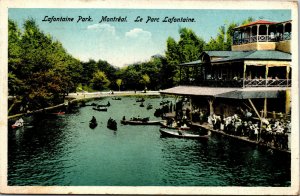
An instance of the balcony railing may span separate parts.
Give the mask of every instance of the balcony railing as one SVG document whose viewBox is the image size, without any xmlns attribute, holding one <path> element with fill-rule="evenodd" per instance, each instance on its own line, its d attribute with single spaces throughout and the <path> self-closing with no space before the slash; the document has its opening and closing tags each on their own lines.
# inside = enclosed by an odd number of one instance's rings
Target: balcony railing
<svg viewBox="0 0 300 196">
<path fill-rule="evenodd" d="M 217 87 L 245 87 L 243 88 L 252 87 L 291 87 L 291 80 L 289 79 L 248 79 L 244 80 L 240 79 L 236 80 L 222 80 L 214 79 L 210 79 L 208 80 L 196 81 L 192 80 L 186 81 L 181 81 L 181 85 L 189 85 L 198 86 Z"/>
<path fill-rule="evenodd" d="M 247 79 L 243 81 L 243 86 L 246 87 L 291 87 L 291 79 Z"/>
<path fill-rule="evenodd" d="M 276 35 L 254 35 L 247 38 L 234 38 L 233 41 L 233 45 L 238 45 L 250 43 L 259 42 L 275 42 L 289 40 L 291 39 L 291 33 L 289 32 L 287 32 L 282 35 L 274 36 Z"/>
</svg>

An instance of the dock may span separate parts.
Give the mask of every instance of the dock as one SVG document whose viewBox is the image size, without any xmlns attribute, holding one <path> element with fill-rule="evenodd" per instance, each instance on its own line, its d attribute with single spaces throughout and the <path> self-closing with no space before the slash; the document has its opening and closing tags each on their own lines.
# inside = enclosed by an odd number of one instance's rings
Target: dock
<svg viewBox="0 0 300 196">
<path fill-rule="evenodd" d="M 192 126 L 203 128 L 212 132 L 215 133 L 222 135 L 238 140 L 246 142 L 252 144 L 262 147 L 268 148 L 274 150 L 286 153 L 291 153 L 290 149 L 286 150 L 287 149 L 281 149 L 265 144 L 258 141 L 251 140 L 246 137 L 241 136 L 237 136 L 225 133 L 224 131 L 213 129 L 213 128 L 210 124 L 206 123 L 201 124 L 199 123 L 192 122 Z"/>
</svg>

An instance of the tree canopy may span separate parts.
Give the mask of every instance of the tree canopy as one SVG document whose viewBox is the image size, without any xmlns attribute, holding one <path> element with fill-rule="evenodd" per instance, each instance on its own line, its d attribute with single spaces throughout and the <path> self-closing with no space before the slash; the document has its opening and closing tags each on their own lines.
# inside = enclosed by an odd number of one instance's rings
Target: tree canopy
<svg viewBox="0 0 300 196">
<path fill-rule="evenodd" d="M 231 23 L 219 27 L 217 36 L 211 39 L 207 43 L 191 29 L 187 28 L 179 28 L 179 41 L 169 36 L 166 41 L 166 46 L 165 55 L 154 55 L 147 61 L 134 63 L 121 68 L 117 68 L 105 61 L 100 59 L 96 61 L 92 59 L 86 62 L 82 62 L 70 55 L 59 41 L 54 39 L 52 36 L 41 31 L 36 23 L 33 19 L 27 19 L 23 25 L 22 30 L 18 27 L 17 23 L 11 20 L 8 21 L 8 81 L 9 95 L 17 96 L 15 102 L 20 103 L 19 110 L 31 110 L 63 102 L 66 94 L 80 90 L 89 90 L 87 91 L 112 89 L 113 90 L 141 90 L 145 88 L 156 90 L 168 88 L 178 84 L 179 82 L 179 64 L 192 61 L 199 60 L 202 52 L 206 50 L 230 50 L 232 43 L 232 36 L 234 28 L 239 24 Z M 243 24 L 251 22 L 253 18 L 249 17 L 241 23 Z"/>
<path fill-rule="evenodd" d="M 21 103 L 23 109 L 35 109 L 60 102 L 64 98 L 65 94 L 75 89 L 77 85 L 77 80 L 79 79 L 82 68 L 80 61 L 68 54 L 59 41 L 53 39 L 51 36 L 44 33 L 39 29 L 34 20 L 30 19 L 24 22 L 22 34 L 15 21 L 9 20 L 8 31 L 8 40 L 9 44 L 8 53 L 8 68 L 9 94 L 16 96 Z"/>
</svg>

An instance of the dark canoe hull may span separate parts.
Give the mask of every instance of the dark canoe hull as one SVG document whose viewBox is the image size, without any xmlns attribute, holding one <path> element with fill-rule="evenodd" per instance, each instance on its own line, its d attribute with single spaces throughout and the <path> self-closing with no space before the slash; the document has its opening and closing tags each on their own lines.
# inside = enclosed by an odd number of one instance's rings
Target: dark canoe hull
<svg viewBox="0 0 300 196">
<path fill-rule="evenodd" d="M 126 124 L 131 125 L 160 125 L 160 121 L 133 121 L 121 120 L 121 124 L 128 125 Z"/>
<path fill-rule="evenodd" d="M 199 135 L 189 134 L 182 132 L 182 134 L 178 134 L 180 133 L 178 131 L 163 129 L 159 129 L 160 132 L 162 136 L 173 137 L 178 138 L 195 139 L 207 140 L 209 137 L 209 135 Z"/>
</svg>

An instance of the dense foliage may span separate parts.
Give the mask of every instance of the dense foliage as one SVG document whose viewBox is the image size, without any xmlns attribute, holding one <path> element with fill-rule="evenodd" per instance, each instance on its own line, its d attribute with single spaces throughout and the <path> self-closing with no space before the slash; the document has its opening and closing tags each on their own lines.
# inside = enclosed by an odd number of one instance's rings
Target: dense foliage
<svg viewBox="0 0 300 196">
<path fill-rule="evenodd" d="M 9 20 L 8 37 L 8 71 L 9 94 L 17 97 L 16 102 L 21 103 L 21 110 L 34 109 L 54 104 L 62 101 L 67 93 L 75 90 L 82 68 L 80 61 L 74 58 L 66 52 L 61 43 L 52 39 L 50 35 L 46 35 L 39 29 L 34 20 L 27 20 L 24 24 L 24 30 L 22 33 L 15 22 Z"/>
<path fill-rule="evenodd" d="M 237 24 L 233 23 L 219 28 L 219 32 L 216 38 L 211 38 L 208 44 L 192 30 L 187 28 L 179 28 L 179 41 L 171 37 L 166 40 L 166 47 L 165 56 L 157 55 L 152 56 L 149 61 L 136 63 L 121 68 L 117 68 L 113 66 L 106 61 L 100 60 L 96 61 L 91 59 L 87 62 L 81 62 L 69 54 L 58 40 L 54 40 L 51 36 L 41 31 L 33 19 L 29 19 L 24 22 L 22 32 L 14 21 L 9 20 L 8 33 L 8 81 L 9 95 L 17 97 L 8 110 L 11 110 L 15 104 L 19 104 L 17 112 L 36 109 L 63 102 L 65 95 L 70 92 L 102 90 L 141 90 L 146 89 L 156 90 L 168 88 L 178 84 L 179 80 L 179 69 L 178 64 L 198 60 L 203 50 L 229 50 L 232 43 L 232 33 Z M 242 23 L 252 22 L 253 18 L 249 18 Z"/>
</svg>

